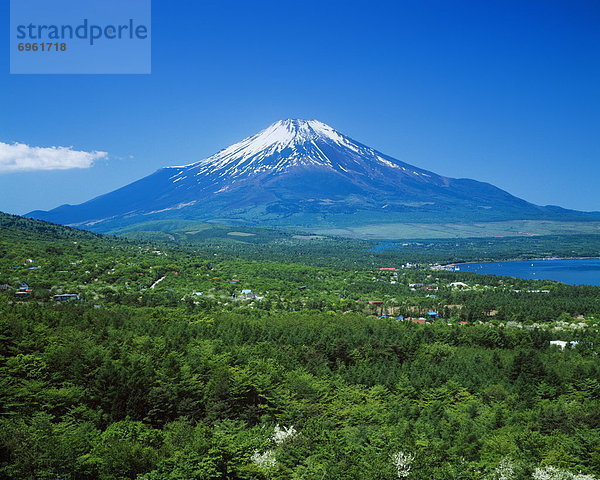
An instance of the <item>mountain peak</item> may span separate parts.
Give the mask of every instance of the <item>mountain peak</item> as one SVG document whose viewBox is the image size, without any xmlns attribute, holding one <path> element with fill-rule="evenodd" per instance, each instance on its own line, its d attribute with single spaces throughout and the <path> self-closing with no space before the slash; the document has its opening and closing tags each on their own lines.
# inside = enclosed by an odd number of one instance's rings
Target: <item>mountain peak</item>
<svg viewBox="0 0 600 480">
<path fill-rule="evenodd" d="M 277 121 L 258 133 L 230 146 L 207 158 L 191 164 L 167 168 L 180 170 L 171 177 L 174 183 L 186 178 L 195 177 L 228 178 L 232 179 L 247 176 L 278 174 L 296 171 L 300 168 L 335 171 L 341 174 L 357 174 L 367 176 L 389 176 L 390 168 L 412 177 L 431 177 L 436 175 L 397 160 L 362 144 L 339 132 L 325 123 L 315 120 L 287 119 Z"/>
<path fill-rule="evenodd" d="M 325 137 L 334 139 L 340 137 L 340 134 L 336 132 L 333 128 L 326 124 L 317 120 L 287 119 L 275 122 L 260 133 L 265 133 L 269 135 L 290 141 L 305 141 L 319 137 Z"/>
<path fill-rule="evenodd" d="M 299 144 L 320 138 L 324 138 L 336 141 L 340 141 L 343 137 L 336 130 L 324 123 L 317 120 L 288 119 L 284 120 L 279 120 L 249 139 L 253 139 L 254 143 L 264 145 L 277 144 L 287 146 L 294 144 Z"/>
<path fill-rule="evenodd" d="M 251 173 L 260 173 L 268 170 L 281 171 L 291 166 L 312 165 L 318 165 L 332 167 L 331 159 L 324 153 L 323 146 L 330 145 L 358 152 L 361 146 L 326 124 L 317 120 L 288 119 L 277 121 L 258 133 L 230 146 L 203 160 L 187 165 L 169 168 L 197 169 L 196 174 L 221 172 L 233 176 Z"/>
</svg>

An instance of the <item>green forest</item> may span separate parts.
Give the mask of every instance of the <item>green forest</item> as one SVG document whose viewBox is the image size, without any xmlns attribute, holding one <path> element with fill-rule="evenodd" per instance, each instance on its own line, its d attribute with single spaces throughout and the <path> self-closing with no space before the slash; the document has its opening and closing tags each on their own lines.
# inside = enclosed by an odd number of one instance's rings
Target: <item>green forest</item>
<svg viewBox="0 0 600 480">
<path fill-rule="evenodd" d="M 600 287 L 431 270 L 430 264 L 463 260 L 563 255 L 597 256 L 599 241 L 593 236 L 572 236 L 568 242 L 555 238 L 442 241 L 425 241 L 388 245 L 331 238 L 306 238 L 296 233 L 272 231 L 212 227 L 195 236 L 165 238 L 159 233 L 111 238 L 0 213 L 0 479 L 113 480 L 212 480 L 220 479 L 393 480 L 593 480 L 600 476 Z"/>
</svg>

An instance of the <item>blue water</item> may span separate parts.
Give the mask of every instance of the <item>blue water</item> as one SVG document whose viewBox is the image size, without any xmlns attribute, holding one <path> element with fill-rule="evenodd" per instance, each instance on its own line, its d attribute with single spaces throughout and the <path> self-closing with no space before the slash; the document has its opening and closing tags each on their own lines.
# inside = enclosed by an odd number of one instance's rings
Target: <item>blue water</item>
<svg viewBox="0 0 600 480">
<path fill-rule="evenodd" d="M 583 284 L 600 286 L 600 259 L 558 259 L 554 260 L 534 260 L 468 264 L 460 264 L 460 270 L 483 274 L 508 276 L 526 279 L 534 279 L 555 280 L 574 285 Z"/>
</svg>

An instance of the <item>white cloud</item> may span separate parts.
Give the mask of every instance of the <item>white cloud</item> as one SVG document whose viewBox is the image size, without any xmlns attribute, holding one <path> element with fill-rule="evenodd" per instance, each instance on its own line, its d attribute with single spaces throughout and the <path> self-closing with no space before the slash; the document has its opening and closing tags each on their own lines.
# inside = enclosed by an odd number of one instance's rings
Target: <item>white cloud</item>
<svg viewBox="0 0 600 480">
<path fill-rule="evenodd" d="M 87 168 L 91 167 L 94 161 L 108 156 L 106 152 L 96 151 L 89 152 L 73 150 L 73 147 L 35 147 L 20 143 L 9 144 L 0 142 L 0 173 L 13 172 L 43 170 L 61 170 L 77 168 Z"/>
</svg>

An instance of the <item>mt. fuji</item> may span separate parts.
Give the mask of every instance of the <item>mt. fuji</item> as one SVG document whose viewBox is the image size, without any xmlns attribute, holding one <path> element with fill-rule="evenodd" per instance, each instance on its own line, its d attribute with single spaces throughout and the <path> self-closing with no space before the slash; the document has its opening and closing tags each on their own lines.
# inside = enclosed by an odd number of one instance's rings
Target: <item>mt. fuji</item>
<svg viewBox="0 0 600 480">
<path fill-rule="evenodd" d="M 104 232 L 125 226 L 149 221 L 170 219 L 314 229 L 324 227 L 411 222 L 475 222 L 517 220 L 585 220 L 589 214 L 567 210 L 557 207 L 541 207 L 518 198 L 492 185 L 473 180 L 448 178 L 395 159 L 353 140 L 321 122 L 314 120 L 283 120 L 205 159 L 187 165 L 166 167 L 133 183 L 79 205 L 64 205 L 53 210 L 31 212 L 28 216 L 43 220 Z"/>
</svg>

